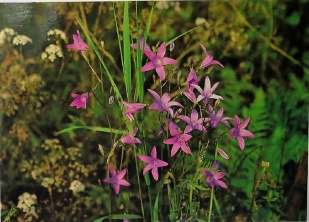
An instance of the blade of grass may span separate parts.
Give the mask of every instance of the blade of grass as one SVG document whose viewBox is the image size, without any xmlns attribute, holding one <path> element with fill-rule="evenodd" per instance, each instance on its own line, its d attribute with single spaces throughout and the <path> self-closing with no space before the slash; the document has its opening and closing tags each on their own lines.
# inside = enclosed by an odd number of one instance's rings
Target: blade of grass
<svg viewBox="0 0 309 222">
<path fill-rule="evenodd" d="M 143 103 L 144 99 L 144 76 L 142 72 L 141 71 L 142 63 L 142 59 L 143 53 L 140 48 L 138 29 L 138 16 L 137 11 L 138 13 L 137 6 L 137 2 L 136 5 L 136 16 L 137 36 L 137 44 L 138 48 L 137 55 L 137 81 L 136 94 L 138 95 L 137 97 L 139 98 L 139 102 Z M 143 48 L 146 44 L 150 29 L 153 12 L 154 8 L 154 3 L 156 2 L 153 2 L 151 9 L 150 14 L 147 21 L 146 27 L 143 34 L 144 39 L 143 46 Z"/>
<path fill-rule="evenodd" d="M 166 46 L 170 45 L 170 44 L 179 38 L 185 35 L 190 32 L 194 31 L 196 29 L 202 27 L 200 26 L 204 26 L 204 24 L 202 24 L 200 25 L 195 27 L 177 36 L 170 40 L 166 43 Z"/>
<path fill-rule="evenodd" d="M 115 3 L 113 3 L 113 7 L 114 17 L 115 24 L 117 35 L 119 48 L 120 54 L 121 59 L 122 67 L 124 67 L 124 64 L 123 55 L 121 43 L 120 36 L 119 32 L 117 19 L 115 7 Z"/>
<path fill-rule="evenodd" d="M 131 59 L 130 42 L 129 15 L 129 8 L 127 0 L 124 5 L 124 9 L 123 28 L 123 39 L 124 59 L 124 81 L 126 89 L 127 99 L 129 102 L 131 98 Z"/>
<path fill-rule="evenodd" d="M 66 128 L 61 130 L 61 131 L 56 132 L 56 136 L 57 135 L 65 133 L 70 132 L 76 129 L 85 129 L 95 131 L 108 133 L 121 134 L 123 134 L 122 135 L 127 133 L 127 131 L 115 129 L 105 128 L 107 127 L 93 126 L 73 126 Z"/>
<path fill-rule="evenodd" d="M 138 215 L 132 214 L 112 214 L 108 215 L 104 217 L 99 218 L 93 221 L 94 222 L 101 222 L 106 219 L 118 220 L 123 219 L 121 220 L 128 219 L 141 219 L 142 217 Z"/>
</svg>

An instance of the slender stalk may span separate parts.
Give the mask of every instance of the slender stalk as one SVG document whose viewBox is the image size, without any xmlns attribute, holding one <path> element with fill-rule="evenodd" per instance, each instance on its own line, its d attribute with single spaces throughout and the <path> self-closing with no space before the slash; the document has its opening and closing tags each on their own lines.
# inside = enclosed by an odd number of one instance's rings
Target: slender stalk
<svg viewBox="0 0 309 222">
<path fill-rule="evenodd" d="M 94 74 L 99 82 L 101 83 L 102 82 L 93 68 L 89 62 L 89 61 L 85 55 L 85 53 L 83 52 L 81 53 L 83 57 L 88 64 Z"/>
<path fill-rule="evenodd" d="M 136 171 L 138 183 L 139 190 L 140 200 L 141 207 L 143 219 L 145 222 L 144 204 L 143 206 L 142 195 L 141 188 L 140 183 L 141 185 L 140 180 L 138 168 L 138 164 L 136 163 L 138 163 L 137 159 L 136 148 L 132 148 L 134 149 L 134 155 L 135 161 Z"/>
<path fill-rule="evenodd" d="M 208 218 L 208 222 L 210 222 L 211 218 L 212 210 L 213 203 L 214 193 L 214 187 L 212 187 L 211 191 L 210 200 L 209 213 Z M 217 156 L 218 144 L 217 146 L 216 144 L 215 153 L 215 162 L 217 158 Z"/>
<path fill-rule="evenodd" d="M 214 188 L 212 188 L 211 191 L 210 199 L 210 203 L 208 217 L 208 222 L 210 222 L 211 218 L 212 211 L 213 201 L 214 192 Z"/>
</svg>

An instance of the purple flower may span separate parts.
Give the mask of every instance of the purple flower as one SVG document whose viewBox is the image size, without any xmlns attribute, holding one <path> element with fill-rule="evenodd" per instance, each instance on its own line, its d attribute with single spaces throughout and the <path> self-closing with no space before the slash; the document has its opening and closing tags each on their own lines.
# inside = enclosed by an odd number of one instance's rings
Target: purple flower
<svg viewBox="0 0 309 222">
<path fill-rule="evenodd" d="M 197 103 L 197 100 L 195 95 L 193 91 L 187 90 L 187 91 L 183 93 L 191 102 L 196 103 Z"/>
<path fill-rule="evenodd" d="M 136 133 L 138 129 L 136 126 L 134 130 L 134 135 L 130 134 L 128 134 L 124 136 L 121 138 L 121 142 L 124 142 L 122 143 L 127 144 L 133 146 L 136 144 L 141 144 L 141 142 L 139 138 L 135 137 Z"/>
<path fill-rule="evenodd" d="M 146 50 L 150 50 L 150 48 L 148 44 L 146 42 L 144 46 L 144 38 L 141 34 L 139 38 L 139 43 L 140 47 L 139 49 L 142 51 Z M 134 49 L 137 49 L 138 47 L 137 48 L 137 43 L 133 43 L 135 44 L 130 44 L 130 47 Z"/>
<path fill-rule="evenodd" d="M 241 150 L 243 150 L 245 146 L 245 143 L 243 137 L 255 138 L 254 134 L 249 131 L 244 129 L 248 124 L 250 120 L 250 116 L 249 116 L 245 119 L 243 123 L 240 123 L 240 120 L 238 116 L 236 115 L 235 114 L 234 119 L 235 127 L 231 129 L 230 130 L 230 137 L 232 138 L 236 138 L 238 142 L 238 144 Z"/>
<path fill-rule="evenodd" d="M 141 103 L 130 103 L 123 101 L 122 100 L 122 104 L 127 107 L 126 108 L 126 109 L 123 114 L 127 116 L 130 119 L 131 123 L 134 119 L 134 118 L 133 114 L 138 111 L 142 110 L 145 105 Z"/>
<path fill-rule="evenodd" d="M 207 68 L 206 67 L 214 65 L 218 65 L 222 68 L 224 68 L 224 66 L 219 62 L 215 60 L 213 60 L 213 56 L 207 52 L 205 47 L 200 43 L 199 43 L 205 53 L 206 57 L 203 60 L 201 64 L 202 69 L 203 68 Z"/>
<path fill-rule="evenodd" d="M 156 102 L 152 103 L 149 107 L 150 110 L 156 110 L 159 112 L 163 112 L 164 110 L 168 112 L 172 118 L 173 116 L 173 111 L 171 107 L 172 106 L 178 106 L 182 108 L 184 107 L 179 103 L 174 101 L 171 101 L 170 103 L 171 97 L 169 93 L 164 93 L 161 98 L 159 95 L 159 94 L 154 91 L 150 89 L 147 90 L 152 94 L 152 96 L 155 98 Z"/>
<path fill-rule="evenodd" d="M 116 171 L 111 167 L 109 167 L 109 171 L 112 177 L 104 179 L 103 182 L 112 184 L 114 188 L 116 194 L 118 195 L 120 188 L 120 186 L 130 186 L 130 183 L 122 178 L 126 175 L 126 169 L 123 170 L 117 174 L 116 175 Z"/>
<path fill-rule="evenodd" d="M 184 133 L 188 133 L 195 129 L 203 132 L 207 132 L 206 128 L 202 125 L 203 123 L 203 118 L 198 119 L 198 112 L 194 109 L 192 109 L 191 113 L 191 117 L 189 118 L 188 116 L 180 115 L 179 114 L 178 118 L 184 121 L 188 124 L 185 129 L 184 132 Z"/>
<path fill-rule="evenodd" d="M 205 111 L 210 115 L 210 118 L 205 118 L 205 122 L 206 122 L 210 121 L 211 123 L 212 128 L 216 128 L 221 122 L 230 128 L 230 124 L 226 121 L 231 119 L 233 118 L 226 117 L 222 117 L 223 115 L 224 110 L 222 107 L 218 112 L 216 116 L 215 111 L 209 104 L 208 107 L 209 111 Z"/>
<path fill-rule="evenodd" d="M 170 134 L 172 135 L 172 138 L 167 139 L 162 142 L 165 144 L 170 144 L 174 145 L 172 147 L 171 154 L 172 158 L 178 151 L 180 147 L 185 153 L 190 154 L 192 153 L 186 144 L 186 141 L 190 140 L 193 137 L 189 134 L 184 133 L 182 135 L 178 130 L 178 128 L 176 124 L 172 122 L 170 122 L 169 125 Z"/>
<path fill-rule="evenodd" d="M 138 156 L 143 162 L 147 163 L 147 166 L 144 168 L 143 173 L 144 175 L 147 171 L 152 170 L 151 172 L 153 176 L 154 180 L 158 181 L 158 167 L 163 167 L 168 165 L 168 163 L 157 158 L 157 155 L 156 146 L 154 146 L 151 152 L 151 156 L 139 155 Z"/>
<path fill-rule="evenodd" d="M 190 73 L 188 74 L 186 82 L 187 82 L 188 86 L 188 91 L 191 91 L 192 92 L 194 88 L 193 84 L 194 85 L 197 85 L 199 80 L 198 81 L 198 77 L 195 71 L 190 71 Z"/>
<path fill-rule="evenodd" d="M 215 186 L 219 186 L 225 189 L 227 189 L 227 185 L 222 181 L 219 179 L 222 179 L 225 175 L 225 173 L 223 172 L 215 172 L 206 170 L 202 170 L 201 173 L 205 175 L 206 175 L 206 183 L 207 183 L 213 188 Z M 218 170 L 220 165 L 219 161 L 217 161 L 212 165 L 212 169 L 213 167 L 214 171 L 216 171 Z"/>
<path fill-rule="evenodd" d="M 71 49 L 77 51 L 86 51 L 88 49 L 88 45 L 81 39 L 80 35 L 80 31 L 78 29 L 77 31 L 77 35 L 75 34 L 73 34 L 73 40 L 74 40 L 73 44 L 72 44 L 65 46 L 69 49 Z"/>
<path fill-rule="evenodd" d="M 149 50 L 144 50 L 144 52 L 146 55 L 150 60 L 150 62 L 149 62 L 142 67 L 141 71 L 144 72 L 154 69 L 155 69 L 161 80 L 164 80 L 165 78 L 165 73 L 164 66 L 169 64 L 173 64 L 177 63 L 177 61 L 173 59 L 165 57 L 164 57 L 166 50 L 166 46 L 164 42 L 160 45 L 156 55 L 154 52 L 153 52 Z"/>
<path fill-rule="evenodd" d="M 211 98 L 214 99 L 218 99 L 222 100 L 224 99 L 220 96 L 215 94 L 213 94 L 213 92 L 217 87 L 219 83 L 218 82 L 213 85 L 213 87 L 211 87 L 210 81 L 208 76 L 206 76 L 204 86 L 204 90 L 202 90 L 200 86 L 193 84 L 192 85 L 198 90 L 201 95 L 200 94 L 197 98 L 197 102 L 201 101 L 202 99 L 205 104 L 208 104 Z"/>
<path fill-rule="evenodd" d="M 86 103 L 88 99 L 88 94 L 86 93 L 84 93 L 80 95 L 73 93 L 71 93 L 71 95 L 74 99 L 74 101 L 69 105 L 72 106 L 76 106 L 77 109 L 81 108 L 81 107 L 85 109 L 86 109 Z"/>
</svg>

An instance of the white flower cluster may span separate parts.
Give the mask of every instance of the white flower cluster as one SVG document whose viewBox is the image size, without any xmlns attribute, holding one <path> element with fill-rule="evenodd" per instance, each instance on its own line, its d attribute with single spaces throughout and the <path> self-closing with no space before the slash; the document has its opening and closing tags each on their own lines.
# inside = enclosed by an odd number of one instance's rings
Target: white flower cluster
<svg viewBox="0 0 309 222">
<path fill-rule="evenodd" d="M 55 36 L 60 36 L 61 39 L 66 40 L 66 35 L 62 30 L 56 29 L 52 29 L 54 30 L 49 30 L 47 33 L 48 36 L 57 35 Z"/>
<path fill-rule="evenodd" d="M 56 44 L 51 44 L 45 48 L 45 50 L 41 55 L 41 57 L 43 60 L 48 59 L 52 62 L 54 62 L 57 57 L 62 58 L 63 56 L 62 48 L 60 46 L 59 39 L 62 40 L 66 41 L 66 34 L 61 30 L 57 29 L 55 29 L 47 31 L 48 41 L 51 41 L 51 36 L 54 36 L 55 38 Z"/>
<path fill-rule="evenodd" d="M 16 45 L 25 45 L 29 42 L 32 43 L 32 39 L 31 39 L 28 37 L 24 35 L 18 35 L 14 37 L 13 40 L 13 44 Z"/>
<path fill-rule="evenodd" d="M 74 192 L 72 193 L 76 193 L 83 192 L 85 189 L 85 185 L 83 185 L 80 181 L 76 180 L 72 181 L 70 185 L 69 190 L 71 190 Z"/>
<path fill-rule="evenodd" d="M 41 185 L 46 188 L 52 187 L 50 186 L 53 185 L 55 181 L 53 178 L 43 178 Z"/>
<path fill-rule="evenodd" d="M 50 44 L 49 46 L 45 48 L 45 50 L 41 55 L 41 57 L 43 60 L 48 58 L 52 63 L 56 58 L 57 56 L 61 58 L 62 56 L 63 58 L 63 53 L 61 47 L 54 44 Z"/>
<path fill-rule="evenodd" d="M 10 42 L 13 36 L 17 34 L 14 30 L 15 29 L 9 28 L 5 28 L 1 30 L 0 33 L 0 45 L 1 45 L 5 44 L 6 40 L 9 42 Z"/>
<path fill-rule="evenodd" d="M 27 214 L 29 214 L 35 217 L 36 218 L 38 218 L 38 216 L 36 212 L 34 211 L 36 210 L 35 206 L 37 203 L 37 196 L 34 194 L 30 194 L 27 192 L 24 193 L 18 197 L 18 203 L 17 208 L 22 209 L 23 212 Z"/>
<path fill-rule="evenodd" d="M 166 1 L 160 1 L 156 2 L 156 3 L 155 7 L 160 10 L 166 10 L 170 8 L 168 7 L 174 8 L 175 11 L 179 13 L 181 10 L 180 6 L 180 2 L 169 1 L 165 0 Z"/>
</svg>

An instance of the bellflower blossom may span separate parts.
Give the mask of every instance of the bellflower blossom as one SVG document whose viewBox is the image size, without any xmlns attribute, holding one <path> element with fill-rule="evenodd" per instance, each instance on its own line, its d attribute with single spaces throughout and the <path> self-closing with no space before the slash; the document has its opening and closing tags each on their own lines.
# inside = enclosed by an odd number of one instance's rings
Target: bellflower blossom
<svg viewBox="0 0 309 222">
<path fill-rule="evenodd" d="M 161 80 L 164 80 L 165 78 L 165 73 L 164 66 L 169 64 L 173 64 L 177 63 L 177 61 L 171 58 L 164 57 L 166 50 L 166 46 L 164 42 L 160 45 L 160 46 L 156 54 L 150 50 L 144 50 L 144 52 L 146 55 L 150 60 L 150 62 L 149 62 L 142 67 L 141 72 L 145 72 L 150 70 L 155 69 Z"/>
<path fill-rule="evenodd" d="M 118 195 L 118 194 L 120 190 L 120 186 L 130 186 L 130 183 L 122 178 L 126 175 L 126 169 L 123 170 L 117 174 L 115 170 L 111 167 L 109 167 L 109 171 L 112 177 L 104 179 L 103 182 L 112 184 L 114 188 L 116 194 Z"/>
<path fill-rule="evenodd" d="M 164 93 L 161 98 L 158 93 L 150 89 L 147 90 L 152 94 L 152 96 L 155 98 L 156 102 L 152 103 L 149 107 L 148 109 L 152 110 L 156 110 L 159 112 L 167 111 L 170 115 L 171 117 L 175 116 L 172 114 L 174 114 L 172 109 L 171 106 L 178 106 L 182 108 L 184 107 L 179 103 L 175 101 L 170 101 L 171 99 L 171 95 L 168 93 Z"/>
<path fill-rule="evenodd" d="M 197 102 L 203 100 L 204 104 L 208 104 L 209 103 L 211 98 L 214 99 L 218 99 L 222 100 L 224 99 L 220 96 L 215 94 L 213 94 L 213 92 L 217 87 L 219 83 L 219 82 L 216 83 L 211 87 L 210 81 L 208 76 L 206 76 L 204 86 L 204 90 L 202 90 L 200 86 L 193 84 L 192 85 L 198 90 L 201 95 L 200 94 L 197 98 Z"/>
<path fill-rule="evenodd" d="M 238 116 L 236 115 L 235 114 L 234 119 L 235 127 L 231 129 L 230 130 L 230 137 L 232 138 L 236 138 L 238 142 L 238 144 L 241 150 L 243 150 L 245 146 L 245 143 L 243 137 L 255 138 L 254 134 L 247 130 L 245 130 L 245 128 L 248 124 L 250 120 L 250 116 L 247 117 L 244 121 L 245 122 L 240 123 L 240 120 Z"/>
<path fill-rule="evenodd" d="M 80 31 L 78 30 L 77 29 L 77 34 L 73 34 L 73 40 L 74 40 L 73 44 L 72 44 L 65 46 L 69 49 L 71 49 L 77 51 L 82 51 L 82 52 L 87 50 L 88 49 L 88 45 L 81 39 L 80 35 Z"/>
<path fill-rule="evenodd" d="M 185 128 L 184 133 L 188 133 L 195 129 L 203 132 L 207 132 L 206 128 L 203 126 L 204 118 L 202 118 L 198 119 L 198 112 L 194 109 L 192 109 L 190 119 L 188 116 L 180 115 L 179 114 L 178 118 L 184 121 L 188 124 Z"/>
<path fill-rule="evenodd" d="M 125 115 L 129 118 L 131 122 L 135 119 L 134 118 L 133 114 L 138 111 L 142 110 L 145 105 L 141 103 L 130 103 L 123 101 L 122 100 L 122 104 L 126 107 L 126 110 L 122 113 Z"/>
<path fill-rule="evenodd" d="M 86 93 L 84 93 L 80 95 L 73 93 L 71 95 L 74 99 L 74 101 L 69 105 L 72 106 L 76 106 L 76 109 L 82 108 L 86 109 L 86 103 L 88 99 L 88 94 Z"/>
<path fill-rule="evenodd" d="M 224 172 L 214 172 L 206 170 L 203 170 L 200 172 L 206 176 L 206 183 L 207 183 L 213 188 L 215 186 L 219 186 L 225 189 L 227 189 L 227 185 L 222 181 L 219 179 L 222 179 L 225 175 L 225 173 Z M 220 163 L 221 162 L 217 161 L 212 165 L 212 168 L 216 171 L 219 169 Z"/>
<path fill-rule="evenodd" d="M 186 154 L 191 154 L 191 152 L 189 148 L 186 143 L 186 142 L 192 138 L 193 137 L 189 134 L 183 133 L 183 134 L 178 131 L 178 128 L 176 124 L 172 122 L 170 122 L 169 125 L 170 135 L 171 133 L 172 138 L 167 139 L 162 142 L 165 144 L 169 144 L 173 145 L 172 147 L 171 154 L 172 158 L 178 151 L 180 147 L 181 148 L 183 152 L 188 153 Z"/>
<path fill-rule="evenodd" d="M 200 43 L 199 43 L 201 47 L 205 53 L 206 57 L 203 60 L 201 64 L 202 69 L 203 68 L 207 68 L 206 67 L 214 65 L 218 65 L 222 68 L 224 68 L 224 66 L 219 62 L 215 60 L 213 60 L 213 56 L 207 52 L 205 46 L 204 46 Z"/>
<path fill-rule="evenodd" d="M 140 36 L 139 39 L 139 45 L 141 46 L 138 48 L 142 51 L 147 50 L 151 50 L 148 44 L 146 42 L 144 46 L 144 38 L 141 34 Z M 137 44 L 138 43 L 132 43 L 134 44 L 130 44 L 130 47 L 134 49 L 138 49 Z"/>
<path fill-rule="evenodd" d="M 124 142 L 122 143 L 127 144 L 133 146 L 136 144 L 141 144 L 141 142 L 139 138 L 135 137 L 136 133 L 138 129 L 139 128 L 135 127 L 134 132 L 134 134 L 128 134 L 124 136 L 121 138 L 121 142 Z"/>
<path fill-rule="evenodd" d="M 151 152 L 151 156 L 139 155 L 138 154 L 139 159 L 146 163 L 147 163 L 147 165 L 144 169 L 143 172 L 143 176 L 147 171 L 152 170 L 151 172 L 154 179 L 155 180 L 157 181 L 158 179 L 158 167 L 163 167 L 169 165 L 168 163 L 164 161 L 157 158 L 157 155 L 156 146 L 154 146 Z"/>
<path fill-rule="evenodd" d="M 222 108 L 218 111 L 217 116 L 214 109 L 209 105 L 208 106 L 208 110 L 210 111 L 205 111 L 209 114 L 210 118 L 205 118 L 205 122 L 206 122 L 210 121 L 211 123 L 212 128 L 216 128 L 221 122 L 230 128 L 230 124 L 226 121 L 231 119 L 233 118 L 226 117 L 222 117 L 223 115 L 224 109 Z"/>
</svg>

